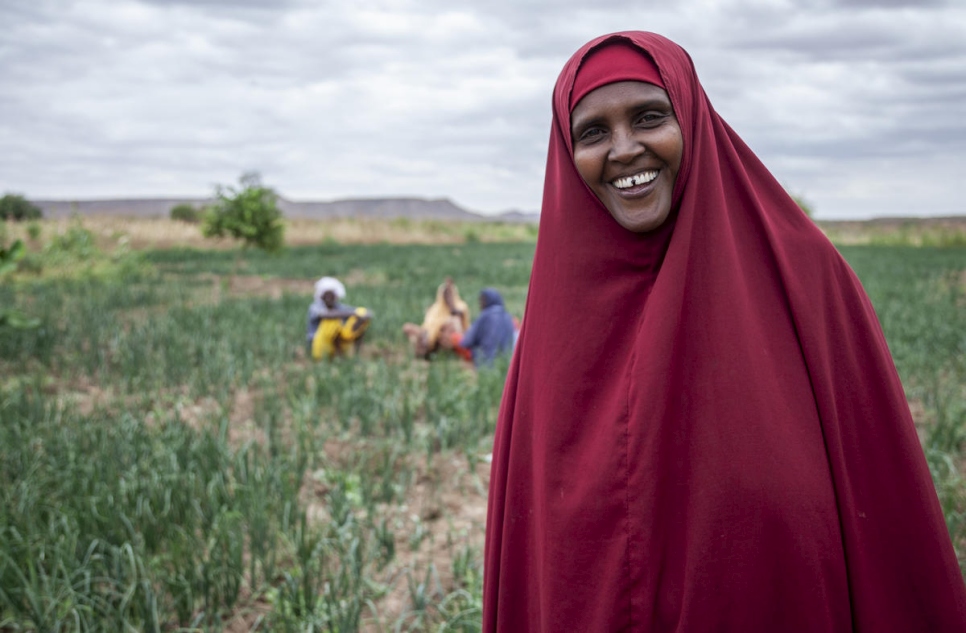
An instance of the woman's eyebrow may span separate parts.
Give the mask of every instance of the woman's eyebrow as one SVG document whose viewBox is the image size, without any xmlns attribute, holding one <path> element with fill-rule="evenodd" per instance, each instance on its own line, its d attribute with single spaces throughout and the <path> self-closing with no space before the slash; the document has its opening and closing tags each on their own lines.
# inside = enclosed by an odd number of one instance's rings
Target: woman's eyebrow
<svg viewBox="0 0 966 633">
<path fill-rule="evenodd" d="M 642 99 L 637 102 L 637 108 L 648 107 L 671 107 L 670 100 L 662 96 L 655 96 Z"/>
<path fill-rule="evenodd" d="M 606 117 L 599 115 L 595 115 L 584 118 L 572 118 L 571 125 L 571 132 L 573 133 L 580 128 L 588 127 L 589 126 L 599 124 L 605 121 Z"/>
<path fill-rule="evenodd" d="M 650 97 L 632 103 L 625 108 L 623 112 L 636 112 L 648 109 L 669 110 L 673 110 L 669 99 L 658 97 Z M 601 123 L 606 121 L 606 116 L 594 114 L 586 118 L 574 117 L 571 114 L 571 129 L 572 133 L 580 127 Z"/>
</svg>

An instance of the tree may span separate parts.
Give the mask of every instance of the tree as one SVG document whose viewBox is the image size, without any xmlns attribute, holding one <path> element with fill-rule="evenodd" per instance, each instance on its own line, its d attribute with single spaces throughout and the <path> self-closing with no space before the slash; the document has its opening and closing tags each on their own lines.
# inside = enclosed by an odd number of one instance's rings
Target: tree
<svg viewBox="0 0 966 633">
<path fill-rule="evenodd" d="M 809 218 L 814 220 L 814 206 L 804 195 L 796 191 L 790 186 L 783 183 L 783 187 L 787 193 L 805 214 Z"/>
<path fill-rule="evenodd" d="M 219 237 L 228 236 L 242 241 L 244 247 L 255 247 L 270 252 L 276 252 L 282 248 L 284 237 L 284 225 L 281 218 L 281 213 L 276 204 L 277 196 L 271 188 L 262 186 L 258 172 L 246 172 L 239 178 L 239 188 L 216 186 L 216 202 L 206 210 L 202 222 L 202 234 L 206 237 Z"/>
<path fill-rule="evenodd" d="M 201 218 L 201 214 L 196 206 L 186 203 L 180 203 L 170 209 L 170 219 L 187 223 L 197 223 Z"/>
<path fill-rule="evenodd" d="M 791 194 L 792 198 L 809 218 L 813 218 L 813 209 L 811 204 L 802 196 L 798 194 Z"/>
<path fill-rule="evenodd" d="M 3 196 L 0 200 L 0 219 L 18 221 L 40 219 L 42 216 L 42 210 L 38 207 L 27 200 L 21 195 L 9 193 Z"/>
</svg>

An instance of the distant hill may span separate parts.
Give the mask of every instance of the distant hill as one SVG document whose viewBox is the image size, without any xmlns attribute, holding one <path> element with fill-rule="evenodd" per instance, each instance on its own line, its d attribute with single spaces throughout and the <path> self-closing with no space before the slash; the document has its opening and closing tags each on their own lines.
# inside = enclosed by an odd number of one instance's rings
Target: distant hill
<svg viewBox="0 0 966 633">
<path fill-rule="evenodd" d="M 358 218 L 391 219 L 401 218 L 461 221 L 539 222 L 539 214 L 513 210 L 497 214 L 482 214 L 464 209 L 447 198 L 432 199 L 411 197 L 389 198 L 364 198 L 329 201 L 294 201 L 279 197 L 279 206 L 287 218 L 295 219 Z M 211 198 L 153 198 L 145 199 L 55 200 L 30 200 L 41 209 L 46 218 L 65 218 L 75 214 L 83 216 L 111 216 L 135 218 L 168 217 L 173 206 L 184 202 L 200 207 L 212 202 Z M 966 215 L 929 217 L 883 217 L 864 220 L 815 220 L 825 231 L 894 230 L 904 226 L 964 230 Z"/>
<path fill-rule="evenodd" d="M 286 218 L 295 219 L 318 219 L 351 217 L 362 218 L 394 219 L 398 218 L 473 221 L 535 222 L 540 216 L 513 211 L 495 215 L 480 214 L 463 209 L 448 199 L 398 198 L 347 199 L 325 202 L 299 202 L 279 198 L 279 206 Z M 211 199 L 160 198 L 156 199 L 120 199 L 67 201 L 63 200 L 32 200 L 31 202 L 41 208 L 45 217 L 52 218 L 70 217 L 75 214 L 83 216 L 111 216 L 140 218 L 155 217 L 168 217 L 172 207 L 181 203 L 191 204 L 199 207 L 211 203 Z"/>
</svg>

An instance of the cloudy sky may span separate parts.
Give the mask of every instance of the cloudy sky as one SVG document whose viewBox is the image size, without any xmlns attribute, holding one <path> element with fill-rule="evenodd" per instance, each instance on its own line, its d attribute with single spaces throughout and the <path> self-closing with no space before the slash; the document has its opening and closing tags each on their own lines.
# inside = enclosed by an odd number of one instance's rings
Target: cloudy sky
<svg viewBox="0 0 966 633">
<path fill-rule="evenodd" d="M 539 209 L 550 120 L 550 94 L 559 69 L 574 50 L 596 35 L 628 28 L 665 34 L 688 49 L 714 105 L 787 187 L 810 201 L 820 219 L 966 214 L 966 196 L 958 187 L 966 178 L 966 0 L 481 0 L 470 3 L 453 0 L 0 0 L 0 190 L 42 199 L 205 196 L 251 169 L 288 199 L 303 200 L 398 196 L 447 197 L 465 208 L 483 213 Z"/>
</svg>

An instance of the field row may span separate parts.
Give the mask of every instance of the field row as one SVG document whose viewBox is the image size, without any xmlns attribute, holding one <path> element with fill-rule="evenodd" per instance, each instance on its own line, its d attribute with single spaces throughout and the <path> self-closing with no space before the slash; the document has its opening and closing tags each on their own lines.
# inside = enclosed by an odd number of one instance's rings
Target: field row
<svg viewBox="0 0 966 633">
<path fill-rule="evenodd" d="M 457 244 L 328 244 L 290 248 L 278 257 L 234 250 L 128 251 L 108 266 L 69 275 L 20 276 L 0 286 L 0 302 L 40 321 L 35 329 L 0 329 L 0 495 L 0 630 L 53 631 L 263 630 L 268 631 L 479 631 L 481 564 L 489 454 L 505 368 L 477 373 L 454 359 L 414 360 L 400 329 L 405 321 L 419 321 L 444 276 L 451 274 L 469 304 L 483 286 L 495 286 L 505 295 L 510 311 L 522 316 L 534 244 L 464 240 Z M 966 261 L 961 248 L 842 247 L 873 299 L 908 394 L 961 561 L 966 553 L 966 485 L 961 474 L 966 426 Z M 376 315 L 360 357 L 315 364 L 305 358 L 305 314 L 315 278 L 327 273 L 346 281 L 349 303 L 369 307 Z"/>
</svg>

